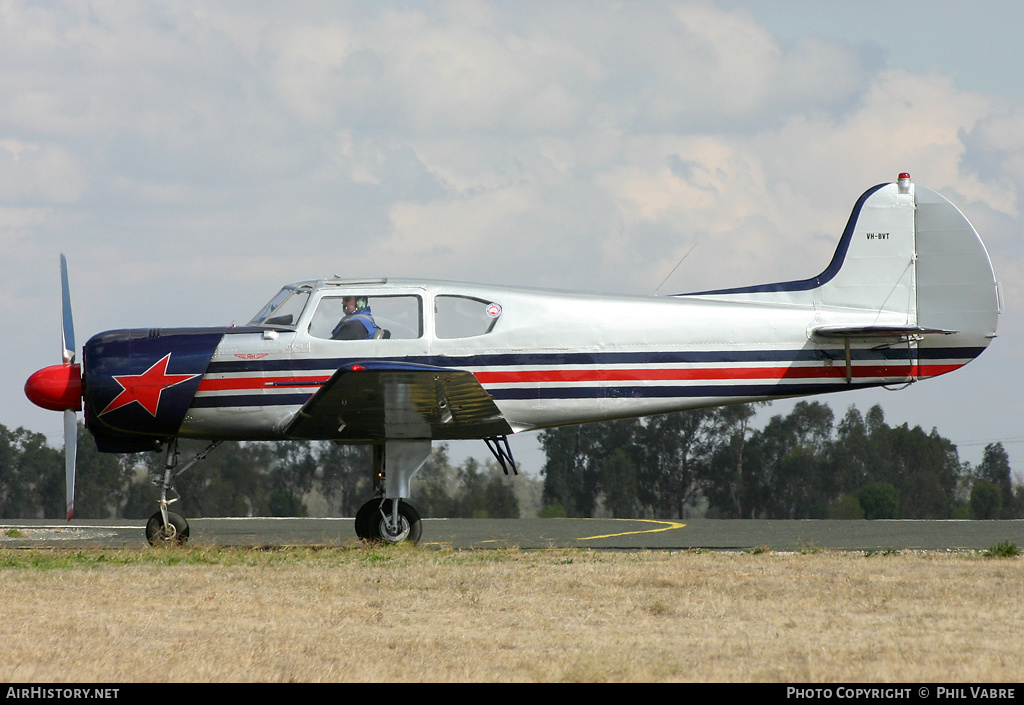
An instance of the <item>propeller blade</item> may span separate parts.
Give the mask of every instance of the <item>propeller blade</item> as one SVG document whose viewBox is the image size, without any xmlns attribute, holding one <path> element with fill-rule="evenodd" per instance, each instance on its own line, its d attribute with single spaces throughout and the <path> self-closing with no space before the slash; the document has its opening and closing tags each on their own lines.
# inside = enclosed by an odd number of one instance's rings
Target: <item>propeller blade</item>
<svg viewBox="0 0 1024 705">
<path fill-rule="evenodd" d="M 77 453 L 77 415 L 74 409 L 64 409 L 64 441 L 65 455 L 67 519 L 69 521 L 74 517 L 74 499 Z M 62 355 L 65 366 L 73 364 L 76 356 L 76 349 L 66 257 L 62 252 L 60 259 L 62 294 Z"/>
<path fill-rule="evenodd" d="M 66 256 L 61 253 L 60 258 L 62 293 L 62 328 L 63 360 L 65 364 L 74 363 L 76 351 L 68 278 Z"/>
<path fill-rule="evenodd" d="M 67 520 L 71 521 L 74 511 L 74 498 L 77 451 L 77 413 L 73 410 L 67 408 L 64 412 L 64 436 L 66 479 Z"/>
</svg>

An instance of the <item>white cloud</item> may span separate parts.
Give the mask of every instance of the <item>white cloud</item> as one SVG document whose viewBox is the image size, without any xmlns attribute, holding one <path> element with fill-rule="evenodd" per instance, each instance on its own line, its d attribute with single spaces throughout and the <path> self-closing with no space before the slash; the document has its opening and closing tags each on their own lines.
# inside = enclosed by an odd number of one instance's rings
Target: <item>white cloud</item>
<svg viewBox="0 0 1024 705">
<path fill-rule="evenodd" d="M 737 3 L 683 2 L 501 2 L 234 4 L 195 2 L 29 4 L 0 0 L 0 239 L 18 252 L 0 263 L 5 282 L 53 279 L 57 252 L 67 250 L 81 291 L 83 328 L 157 320 L 224 321 L 259 304 L 281 282 L 331 273 L 416 275 L 649 293 L 695 242 L 699 243 L 663 292 L 809 276 L 825 266 L 857 195 L 907 169 L 917 181 L 950 195 L 981 230 L 1003 279 L 1024 270 L 1020 197 L 1024 177 L 1024 97 L 973 93 L 964 78 L 881 65 L 882 49 L 824 32 L 781 39 Z M 33 298 L 18 302 L 28 321 L 49 320 L 54 292 L 41 285 Z M 1008 305 L 1018 307 L 1024 293 L 1014 284 L 1006 288 Z"/>
<path fill-rule="evenodd" d="M 58 204 L 71 203 L 81 198 L 87 182 L 83 171 L 74 155 L 58 145 L 33 143 L 9 138 L 0 140 L 0 203 L 35 203 Z"/>
</svg>

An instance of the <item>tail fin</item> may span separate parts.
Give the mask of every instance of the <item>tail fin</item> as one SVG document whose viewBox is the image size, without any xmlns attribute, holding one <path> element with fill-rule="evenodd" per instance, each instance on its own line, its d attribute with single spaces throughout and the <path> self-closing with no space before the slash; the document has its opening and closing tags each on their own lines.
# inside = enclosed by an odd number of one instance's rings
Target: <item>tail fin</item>
<svg viewBox="0 0 1024 705">
<path fill-rule="evenodd" d="M 814 320 L 807 330 L 811 339 L 842 339 L 874 346 L 916 341 L 922 365 L 919 376 L 943 373 L 978 355 L 995 336 L 1000 305 L 997 284 L 987 250 L 972 225 L 954 205 L 933 190 L 913 185 L 908 174 L 901 174 L 898 183 L 881 184 L 868 190 L 858 199 L 830 265 L 819 275 L 809 279 L 734 289 L 700 292 L 696 295 L 765 304 L 814 307 Z M 928 359 L 958 359 L 960 364 L 932 365 L 930 372 L 924 362 Z"/>
</svg>

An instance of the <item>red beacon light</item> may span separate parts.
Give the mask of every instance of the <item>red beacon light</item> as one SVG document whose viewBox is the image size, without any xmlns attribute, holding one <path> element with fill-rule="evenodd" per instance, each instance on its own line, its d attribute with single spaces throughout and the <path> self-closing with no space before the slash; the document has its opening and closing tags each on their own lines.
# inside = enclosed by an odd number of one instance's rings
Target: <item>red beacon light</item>
<svg viewBox="0 0 1024 705">
<path fill-rule="evenodd" d="M 911 180 L 910 174 L 906 172 L 903 172 L 898 175 L 898 186 L 900 194 L 907 194 L 910 192 Z"/>
</svg>

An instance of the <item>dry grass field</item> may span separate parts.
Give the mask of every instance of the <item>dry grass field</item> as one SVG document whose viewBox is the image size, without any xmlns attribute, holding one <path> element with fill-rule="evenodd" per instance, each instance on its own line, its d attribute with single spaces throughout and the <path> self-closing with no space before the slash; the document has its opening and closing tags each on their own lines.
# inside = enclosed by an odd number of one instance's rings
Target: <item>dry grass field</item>
<svg viewBox="0 0 1024 705">
<path fill-rule="evenodd" d="M 1024 631 L 1024 558 L 987 558 L 980 554 L 899 553 L 890 555 L 855 553 L 596 552 L 584 550 L 462 551 L 404 547 L 349 547 L 263 551 L 191 548 L 167 550 L 70 552 L 1 550 L 0 678 L 8 682 L 56 683 L 207 682 L 634 682 L 665 681 L 758 682 L 990 682 L 1021 681 L 1021 635 Z"/>
</svg>

